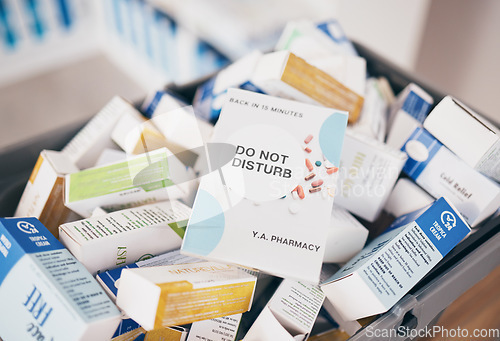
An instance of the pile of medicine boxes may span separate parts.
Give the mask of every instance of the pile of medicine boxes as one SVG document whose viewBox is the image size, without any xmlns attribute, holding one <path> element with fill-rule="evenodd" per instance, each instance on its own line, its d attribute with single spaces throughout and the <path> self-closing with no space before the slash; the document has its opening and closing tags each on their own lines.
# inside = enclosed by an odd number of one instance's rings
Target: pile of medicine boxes
<svg viewBox="0 0 500 341">
<path fill-rule="evenodd" d="M 193 98 L 182 98 L 182 91 L 158 89 L 136 107 L 117 95 L 59 150 L 41 150 L 27 182 L 22 181 L 23 191 L 12 218 L 0 219 L 0 295 L 4 307 L 0 315 L 0 337 L 5 341 L 30 338 L 62 340 L 295 340 L 318 339 L 321 328 L 337 341 L 347 339 L 394 305 L 460 242 L 498 212 L 500 201 L 500 130 L 453 96 L 436 98 L 414 83 L 398 84 L 404 89 L 395 95 L 387 78 L 370 75 L 366 59 L 360 56 L 335 20 L 324 22 L 297 21 L 288 23 L 273 52 L 255 51 L 234 62 L 213 77 L 190 87 L 196 90 Z M 350 112 L 339 166 L 326 168 L 339 173 L 320 280 L 316 284 L 279 277 L 254 269 L 183 254 L 181 248 L 200 180 L 217 163 L 202 156 L 228 98 L 229 87 L 292 100 Z M 403 280 L 391 258 L 417 263 L 417 273 Z M 305 163 L 309 170 L 327 160 Z M 13 199 L 4 193 L 2 200 Z"/>
</svg>

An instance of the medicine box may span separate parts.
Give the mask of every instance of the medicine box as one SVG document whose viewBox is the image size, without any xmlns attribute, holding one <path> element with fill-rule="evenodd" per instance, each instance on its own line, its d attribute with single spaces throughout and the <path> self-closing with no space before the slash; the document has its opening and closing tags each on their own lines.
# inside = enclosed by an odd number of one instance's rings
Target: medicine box
<svg viewBox="0 0 500 341">
<path fill-rule="evenodd" d="M 182 255 L 179 250 L 175 250 L 156 256 L 144 259 L 132 264 L 129 264 L 122 267 L 102 272 L 96 275 L 96 279 L 101 285 L 113 301 L 115 302 L 121 275 L 123 269 L 130 268 L 152 267 L 166 265 L 181 264 L 185 264 L 201 262 L 203 260 L 188 256 Z"/>
<path fill-rule="evenodd" d="M 405 87 L 398 96 L 396 101 L 391 107 L 388 122 L 389 128 L 386 143 L 395 148 L 400 149 L 405 142 L 414 130 L 416 128 L 421 126 L 430 110 L 431 106 L 434 102 L 433 98 L 426 92 L 416 84 L 412 83 Z"/>
<path fill-rule="evenodd" d="M 239 59 L 221 71 L 215 76 L 202 84 L 197 89 L 193 101 L 193 106 L 197 115 L 206 121 L 214 123 L 218 118 L 229 88 L 238 88 L 256 92 L 263 92 L 250 81 L 256 66 L 262 55 L 262 52 L 256 50 Z"/>
<path fill-rule="evenodd" d="M 170 252 L 123 267 L 111 270 L 101 273 L 96 276 L 97 281 L 101 284 L 112 300 L 116 302 L 116 297 L 118 290 L 122 270 L 126 268 L 131 268 L 152 267 L 166 265 L 195 263 L 203 261 L 200 259 L 182 255 L 178 249 Z M 223 338 L 235 340 L 241 317 L 241 313 L 236 315 L 226 316 L 214 319 L 195 322 L 190 326 L 188 340 L 196 341 L 204 337 L 216 341 L 223 341 Z M 129 332 L 135 328 L 140 328 L 139 324 L 126 316 L 122 324 L 127 324 L 127 329 L 123 332 Z M 173 329 L 178 331 L 180 327 L 173 327 Z M 120 332 L 116 331 L 115 336 Z M 188 335 L 187 330 L 184 334 Z M 141 328 L 145 333 L 147 332 Z"/>
<path fill-rule="evenodd" d="M 392 125 L 392 122 L 399 113 L 403 112 L 412 117 L 418 122 L 423 123 L 429 112 L 434 101 L 433 97 L 415 83 L 409 83 L 397 96 L 396 100 L 391 106 L 389 116 L 389 129 Z"/>
<path fill-rule="evenodd" d="M 470 226 L 475 227 L 494 212 L 500 206 L 500 186 L 494 181 L 475 170 L 444 146 L 425 129 L 417 128 L 410 137 L 402 149 L 408 154 L 408 160 L 402 170 L 427 192 L 435 198 L 446 196 L 455 206 Z"/>
<path fill-rule="evenodd" d="M 186 256 L 181 255 L 178 249 L 158 256 L 147 258 L 136 263 L 97 274 L 96 279 L 106 292 L 113 302 L 116 302 L 116 298 L 122 270 L 126 268 L 151 267 L 156 266 L 174 264 L 180 264 L 200 262 L 202 260 Z M 150 336 L 147 331 L 142 328 L 139 324 L 124 314 L 122 320 L 113 337 L 118 339 L 119 338 L 131 337 L 131 335 L 139 335 L 141 333 Z M 169 331 L 164 330 L 164 334 L 168 333 L 170 338 L 167 340 L 185 340 L 189 332 L 184 328 L 176 326 L 177 327 L 171 328 L 167 327 L 162 329 L 170 329 Z"/>
<path fill-rule="evenodd" d="M 306 59 L 313 57 L 325 57 L 334 55 L 351 56 L 359 56 L 355 48 L 344 32 L 338 21 L 334 19 L 331 19 L 317 24 L 309 20 L 297 20 L 289 21 L 285 27 L 281 36 L 275 46 L 275 50 L 288 50 L 293 53 L 299 52 L 302 53 L 299 57 Z"/>
<path fill-rule="evenodd" d="M 348 210 L 352 213 L 368 221 L 372 222 L 376 220 L 383 208 L 400 173 L 407 159 L 405 153 L 376 140 L 354 132 L 348 129 L 345 136 L 345 140 L 341 158 L 337 194 L 335 198 L 336 204 Z"/>
<path fill-rule="evenodd" d="M 261 270 L 280 277 L 287 277 L 318 283 L 337 179 L 337 173 L 348 114 L 337 110 L 320 107 L 237 89 L 229 89 L 227 99 L 214 132 L 212 142 L 229 144 L 234 146 L 232 159 L 217 172 L 212 172 L 202 178 L 182 247 L 182 252 L 197 257 L 240 265 Z"/>
<path fill-rule="evenodd" d="M 328 236 L 326 242 L 325 254 L 323 262 L 328 263 L 343 263 L 348 261 L 362 249 L 365 244 L 368 237 L 368 230 L 346 210 L 335 204 L 333 206 L 331 219 L 328 231 Z"/>
<path fill-rule="evenodd" d="M 355 334 L 359 330 L 370 323 L 375 320 L 377 316 L 372 316 L 364 318 L 357 320 L 347 320 L 342 317 L 331 303 L 330 301 L 326 299 L 323 304 L 323 307 L 325 310 L 333 319 L 338 326 L 338 329 L 347 334 L 347 336 L 351 336 Z"/>
<path fill-rule="evenodd" d="M 157 90 L 149 93 L 144 100 L 141 106 L 141 111 L 146 118 L 151 118 L 155 112 L 160 113 L 166 112 L 172 110 L 182 107 L 187 106 L 187 103 L 172 92 L 167 90 Z"/>
<path fill-rule="evenodd" d="M 306 20 L 294 21 L 287 24 L 275 48 L 275 51 L 286 50 L 303 59 L 308 63 L 318 68 L 337 80 L 345 86 L 363 97 L 365 91 L 366 73 L 366 60 L 358 56 L 354 49 L 350 51 L 340 44 L 341 39 L 349 45 L 350 43 L 346 37 L 341 37 L 343 34 L 338 24 L 334 21 L 315 25 L 312 22 Z M 336 37 L 332 38 L 328 31 L 322 29 L 326 25 L 335 23 L 337 25 L 332 25 L 335 32 Z"/>
<path fill-rule="evenodd" d="M 399 178 L 392 191 L 384 207 L 384 210 L 395 217 L 399 217 L 427 206 L 432 203 L 435 199 L 420 187 L 413 181 L 407 178 Z"/>
<path fill-rule="evenodd" d="M 15 212 L 15 217 L 36 217 L 57 239 L 58 235 L 58 227 L 69 219 L 76 220 L 80 218 L 64 205 L 64 179 L 66 174 L 80 171 L 65 154 L 60 152 L 46 150 L 42 150 L 34 167 Z"/>
<path fill-rule="evenodd" d="M 94 166 L 94 167 L 98 167 L 106 165 L 112 163 L 114 163 L 125 160 L 130 156 L 125 152 L 121 150 L 119 150 L 107 148 L 102 151 L 97 160 Z"/>
<path fill-rule="evenodd" d="M 180 247 L 191 209 L 178 201 L 167 201 L 114 212 L 108 214 L 61 225 L 59 229 L 60 240 L 72 253 L 75 257 L 81 261 L 92 274 L 134 263 L 144 257 L 161 254 Z"/>
<path fill-rule="evenodd" d="M 354 56 L 332 55 L 324 57 L 305 59 L 311 65 L 323 71 L 357 94 L 363 97 L 365 96 L 366 76 L 366 62 L 364 58 Z M 297 56 L 302 58 L 300 54 Z"/>
<path fill-rule="evenodd" d="M 128 111 L 121 116 L 116 123 L 111 133 L 112 140 L 126 153 L 135 155 L 158 149 L 166 146 L 165 138 L 153 124 L 153 123 L 136 110 L 135 109 Z"/>
<path fill-rule="evenodd" d="M 161 266 L 155 267 L 127 269 L 122 271 L 117 297 L 117 305 L 130 317 L 139 323 L 144 329 L 149 330 L 167 326 L 179 325 L 230 315 L 246 312 L 250 309 L 256 282 L 256 277 L 234 266 L 212 262 L 203 262 L 199 263 Z"/>
<path fill-rule="evenodd" d="M 355 320 L 385 312 L 395 304 L 419 281 L 453 248 L 468 235 L 470 229 L 465 221 L 449 201 L 442 197 L 429 207 L 401 217 L 394 222 L 390 229 L 372 241 L 357 255 L 344 265 L 344 267 L 320 286 L 327 298 L 345 320 Z"/>
<path fill-rule="evenodd" d="M 120 322 L 120 313 L 99 285 L 91 275 L 36 218 L 0 218 L 0 299 L 2 303 L 0 311 L 0 327 L 4 341 L 17 340 L 109 340 Z"/>
<path fill-rule="evenodd" d="M 431 112 L 424 122 L 424 128 L 450 150 L 458 156 L 473 168 L 497 181 L 500 181 L 500 131 L 497 127 L 451 96 L 445 96 Z"/>
<path fill-rule="evenodd" d="M 205 151 L 204 146 L 210 139 L 213 129 L 213 125 L 199 118 L 200 114 L 200 110 L 188 105 L 169 91 L 156 91 L 155 93 L 148 96 L 142 106 L 145 116 L 149 118 L 156 128 L 162 133 L 165 138 L 165 146 L 176 155 L 183 164 L 190 167 L 195 167 L 196 163 L 200 158 L 201 151 Z"/>
<path fill-rule="evenodd" d="M 175 154 L 177 158 L 187 166 L 194 167 L 199 157 L 200 152 L 209 141 L 213 132 L 214 126 L 196 117 L 192 107 L 187 105 L 186 107 L 181 107 L 167 111 L 155 111 L 152 117 L 151 121 L 154 125 L 165 137 L 164 142 L 166 147 Z"/>
<path fill-rule="evenodd" d="M 129 157 L 125 160 L 101 166 L 91 168 L 78 172 L 66 175 L 65 182 L 65 205 L 75 212 L 84 217 L 90 217 L 93 211 L 97 206 L 109 211 L 132 207 L 170 199 L 176 199 L 188 195 L 188 184 L 184 182 L 176 185 L 172 179 L 176 176 L 183 179 L 187 168 L 173 155 L 165 147 L 143 154 Z"/>
<path fill-rule="evenodd" d="M 296 56 L 288 51 L 280 51 L 263 55 L 260 59 L 255 69 L 251 82 L 267 94 L 284 98 L 291 99 L 310 104 L 323 105 L 327 107 L 349 112 L 349 123 L 353 123 L 357 121 L 363 104 L 363 97 L 353 91 L 326 73 L 308 63 L 303 59 Z"/>
<path fill-rule="evenodd" d="M 358 121 L 350 127 L 355 132 L 368 136 L 381 142 L 385 141 L 386 134 L 388 101 L 386 98 L 382 89 L 385 88 L 384 82 L 372 77 L 366 80 L 365 94 L 363 107 Z"/>
</svg>

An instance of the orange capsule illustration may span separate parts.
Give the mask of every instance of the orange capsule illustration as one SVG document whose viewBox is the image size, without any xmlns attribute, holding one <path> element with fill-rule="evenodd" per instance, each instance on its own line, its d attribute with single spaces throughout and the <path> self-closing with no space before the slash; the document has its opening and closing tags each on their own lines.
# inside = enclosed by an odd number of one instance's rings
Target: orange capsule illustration
<svg viewBox="0 0 500 341">
<path fill-rule="evenodd" d="M 305 194 L 303 189 L 301 185 L 298 185 L 297 188 L 297 192 L 300 199 L 304 199 L 305 198 Z"/>
<path fill-rule="evenodd" d="M 312 164 L 310 160 L 306 158 L 305 161 L 306 166 L 310 172 L 311 171 L 314 169 Z"/>
</svg>

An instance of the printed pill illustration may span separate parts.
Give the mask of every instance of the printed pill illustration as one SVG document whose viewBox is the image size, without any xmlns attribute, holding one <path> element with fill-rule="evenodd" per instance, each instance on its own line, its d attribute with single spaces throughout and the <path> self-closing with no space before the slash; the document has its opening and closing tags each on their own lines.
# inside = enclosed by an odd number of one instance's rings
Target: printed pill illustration
<svg viewBox="0 0 500 341">
<path fill-rule="evenodd" d="M 304 151 L 308 152 L 306 153 L 310 153 L 313 151 L 309 148 L 308 147 L 304 148 Z"/>
<path fill-rule="evenodd" d="M 323 184 L 323 180 L 319 179 L 314 181 L 311 184 L 311 185 L 313 188 L 321 186 Z"/>
<path fill-rule="evenodd" d="M 323 189 L 320 187 L 317 187 L 309 189 L 310 194 L 311 193 L 315 193 L 320 191 Z"/>
<path fill-rule="evenodd" d="M 327 174 L 331 175 L 332 174 L 337 172 L 338 171 L 338 167 L 330 167 L 332 168 L 327 168 Z"/>
<path fill-rule="evenodd" d="M 315 177 L 315 173 L 311 173 L 304 178 L 306 182 L 307 181 L 308 181 Z"/>
<path fill-rule="evenodd" d="M 320 162 L 319 160 L 315 162 L 315 164 L 318 168 L 319 167 L 322 165 L 321 160 Z"/>
<path fill-rule="evenodd" d="M 297 188 L 297 193 L 300 199 L 304 199 L 305 198 L 305 194 L 303 189 L 301 185 L 298 185 Z"/>
<path fill-rule="evenodd" d="M 310 160 L 306 158 L 305 161 L 306 166 L 310 172 L 311 171 L 314 169 L 314 168 Z"/>
<path fill-rule="evenodd" d="M 308 144 L 312 139 L 313 137 L 313 135 L 309 135 L 305 138 L 304 143 Z"/>
</svg>

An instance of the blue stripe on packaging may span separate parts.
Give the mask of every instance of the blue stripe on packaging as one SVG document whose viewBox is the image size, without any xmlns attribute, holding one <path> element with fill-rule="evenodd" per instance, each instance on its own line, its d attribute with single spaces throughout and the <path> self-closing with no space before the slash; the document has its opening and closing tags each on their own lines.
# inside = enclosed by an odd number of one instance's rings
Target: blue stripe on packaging
<svg viewBox="0 0 500 341">
<path fill-rule="evenodd" d="M 11 17 L 12 13 L 8 7 L 4 0 L 0 0 L 0 33 L 3 37 L 4 44 L 7 48 L 12 49 L 17 45 L 18 38 L 14 30 L 11 26 Z"/>
<path fill-rule="evenodd" d="M 403 104 L 402 109 L 421 123 L 425 120 L 430 110 L 431 104 L 414 92 L 410 91 Z"/>
<path fill-rule="evenodd" d="M 0 284 L 10 271 L 24 254 L 29 254 L 64 249 L 63 245 L 35 218 L 0 218 Z"/>
<path fill-rule="evenodd" d="M 421 127 L 417 127 L 414 131 L 401 149 L 402 151 L 406 152 L 406 146 L 412 141 L 418 141 L 427 149 L 428 155 L 427 159 L 420 161 L 414 160 L 408 153 L 408 158 L 403 168 L 403 172 L 416 181 L 419 176 L 435 155 L 442 146 L 442 144 L 438 141 L 429 133 Z"/>
<path fill-rule="evenodd" d="M 470 229 L 466 223 L 459 217 L 459 215 L 444 198 L 440 198 L 418 218 L 416 220 L 417 224 L 431 241 L 441 254 L 443 257 L 461 241 L 465 238 L 470 231 Z"/>
</svg>

